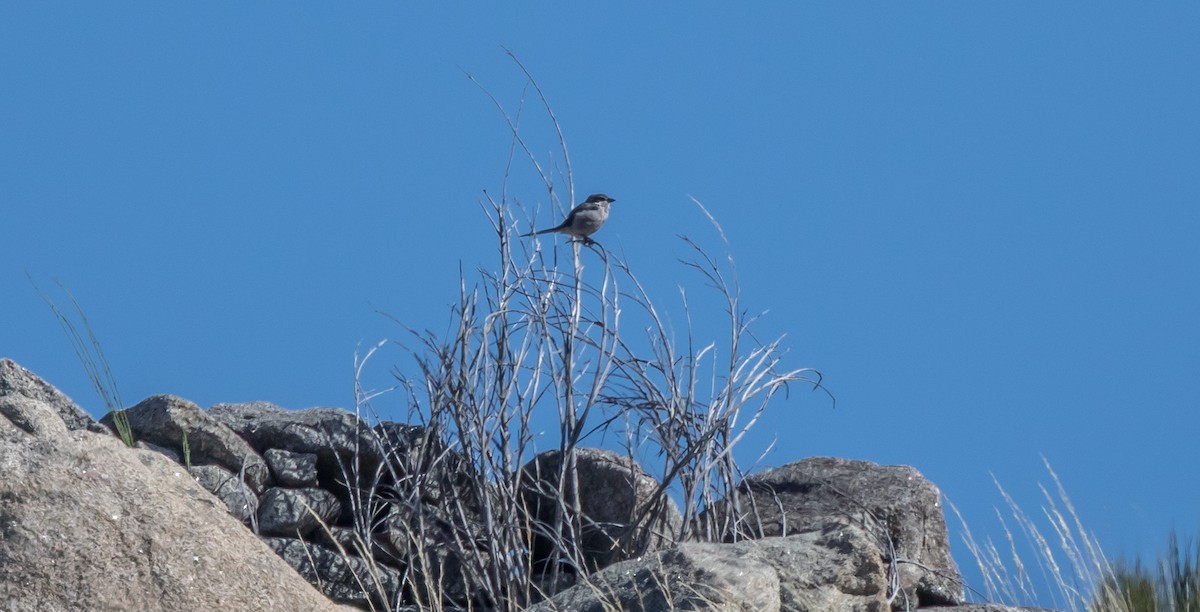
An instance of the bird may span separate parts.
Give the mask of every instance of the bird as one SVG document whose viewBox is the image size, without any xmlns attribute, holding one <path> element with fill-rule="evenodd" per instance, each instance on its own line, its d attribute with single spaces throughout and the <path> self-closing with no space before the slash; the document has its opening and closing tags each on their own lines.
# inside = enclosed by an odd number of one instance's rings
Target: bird
<svg viewBox="0 0 1200 612">
<path fill-rule="evenodd" d="M 555 227 L 532 232 L 521 236 L 525 237 L 554 232 L 567 234 L 578 237 L 588 245 L 594 242 L 589 236 L 599 230 L 608 217 L 610 206 L 615 200 L 604 194 L 592 194 L 584 202 L 572 209 L 563 222 Z"/>
</svg>

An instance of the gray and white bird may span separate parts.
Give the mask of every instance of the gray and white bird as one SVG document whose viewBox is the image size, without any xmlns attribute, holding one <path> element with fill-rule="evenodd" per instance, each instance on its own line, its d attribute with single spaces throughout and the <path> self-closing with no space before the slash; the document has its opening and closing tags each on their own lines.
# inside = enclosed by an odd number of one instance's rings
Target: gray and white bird
<svg viewBox="0 0 1200 612">
<path fill-rule="evenodd" d="M 594 242 L 588 237 L 599 230 L 608 217 L 610 206 L 615 200 L 603 194 L 594 194 L 570 211 L 565 220 L 558 226 L 521 235 L 525 237 L 554 232 L 567 234 L 578 237 L 588 244 Z"/>
</svg>

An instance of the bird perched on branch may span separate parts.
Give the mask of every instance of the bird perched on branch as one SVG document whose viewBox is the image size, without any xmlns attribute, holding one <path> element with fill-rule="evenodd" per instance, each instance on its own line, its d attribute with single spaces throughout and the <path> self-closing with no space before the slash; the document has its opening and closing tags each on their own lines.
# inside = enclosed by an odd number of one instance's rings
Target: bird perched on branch
<svg viewBox="0 0 1200 612">
<path fill-rule="evenodd" d="M 578 237 L 588 245 L 594 242 L 588 237 L 601 228 L 608 217 L 610 206 L 615 200 L 603 194 L 594 194 L 570 211 L 565 220 L 558 226 L 521 235 L 525 237 L 554 232 L 567 234 Z"/>
</svg>

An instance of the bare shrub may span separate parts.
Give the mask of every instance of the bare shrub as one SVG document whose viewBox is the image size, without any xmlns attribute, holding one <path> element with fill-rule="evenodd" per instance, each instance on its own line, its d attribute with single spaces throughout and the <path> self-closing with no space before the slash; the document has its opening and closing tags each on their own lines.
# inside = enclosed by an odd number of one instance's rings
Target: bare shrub
<svg viewBox="0 0 1200 612">
<path fill-rule="evenodd" d="M 562 171 L 553 177 L 535 157 L 518 129 L 519 112 L 511 114 L 492 96 L 512 134 L 512 152 L 501 195 L 485 194 L 480 205 L 493 230 L 498 257 L 494 268 L 481 270 L 473 282 L 463 276 L 448 335 L 412 331 L 408 346 L 417 374 L 394 372 L 407 397 L 409 429 L 396 436 L 375 428 L 390 457 L 378 473 L 365 478 L 348 465 L 346 481 L 368 483 L 355 509 L 364 543 L 382 528 L 395 535 L 383 551 L 365 544 L 365 554 L 389 554 L 389 561 L 407 568 L 404 601 L 428 608 L 519 610 L 585 578 L 589 570 L 581 543 L 585 530 L 596 527 L 581 510 L 577 450 L 584 444 L 615 444 L 632 459 L 648 460 L 660 485 L 624 532 L 638 542 L 704 539 L 727 529 L 702 523 L 701 512 L 718 504 L 737 504 L 736 487 L 743 475 L 732 453 L 775 395 L 795 382 L 821 389 L 817 371 L 781 367 L 784 353 L 779 341 L 761 343 L 749 332 L 754 319 L 741 304 L 733 260 L 713 258 L 692 239 L 681 238 L 692 256 L 681 265 L 715 292 L 727 323 L 724 341 L 698 341 L 693 333 L 687 293 L 683 291 L 682 319 L 689 325 L 676 334 L 626 260 L 597 243 L 570 242 L 565 252 L 539 239 L 515 240 L 531 223 L 526 209 L 508 194 L 511 169 L 517 159 L 527 159 L 551 202 L 561 206 L 557 184 L 567 184 L 570 202 L 575 202 L 565 139 L 537 83 L 524 72 L 556 132 Z M 558 450 L 562 459 L 553 473 L 531 480 L 520 469 L 540 450 Z M 647 529 L 661 529 L 661 516 L 674 501 L 685 517 L 672 533 L 644 534 Z M 526 506 L 530 487 L 539 487 L 555 505 L 536 519 Z M 534 447 L 540 416 L 557 424 L 552 449 Z M 359 410 L 370 410 L 370 394 L 363 392 Z M 532 542 L 549 543 L 534 554 Z"/>
</svg>

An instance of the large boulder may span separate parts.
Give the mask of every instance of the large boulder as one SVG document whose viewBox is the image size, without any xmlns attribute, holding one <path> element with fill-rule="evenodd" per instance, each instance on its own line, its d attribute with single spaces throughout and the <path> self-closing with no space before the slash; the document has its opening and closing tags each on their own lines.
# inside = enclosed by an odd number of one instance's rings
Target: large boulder
<svg viewBox="0 0 1200 612">
<path fill-rule="evenodd" d="M 590 576 L 583 583 L 529 608 L 529 612 L 578 612 L 690 610 L 776 612 L 885 612 L 891 609 L 887 597 L 887 574 L 877 549 L 868 535 L 854 526 L 831 524 L 822 529 L 779 538 L 768 538 L 729 544 L 682 543 L 676 548 L 610 566 Z"/>
<path fill-rule="evenodd" d="M 533 458 L 523 469 L 522 476 L 525 507 L 529 509 L 534 523 L 533 555 L 535 564 L 548 560 L 555 548 L 552 536 L 544 535 L 556 532 L 556 515 L 567 509 L 563 501 L 573 499 L 577 490 L 581 525 L 580 544 L 588 570 L 592 571 L 672 545 L 682 521 L 679 510 L 672 500 L 661 492 L 659 482 L 629 457 L 603 449 L 581 448 L 575 451 L 577 486 L 574 490 L 568 477 L 565 490 L 561 490 L 558 483 L 563 471 L 563 453 L 557 450 L 544 452 Z"/>
<path fill-rule="evenodd" d="M 211 416 L 189 400 L 171 395 L 157 395 L 144 400 L 133 407 L 123 411 L 134 438 L 179 451 L 186 454 L 185 460 L 194 465 L 218 465 L 235 474 L 242 475 L 245 483 L 257 494 L 263 493 L 268 481 L 269 470 L 263 457 L 226 425 Z M 100 422 L 112 426 L 114 413 L 109 413 Z"/>
<path fill-rule="evenodd" d="M 949 538 L 938 488 L 909 466 L 882 466 L 871 462 L 819 457 L 806 459 L 748 477 L 738 486 L 735 508 L 719 504 L 716 509 L 717 521 L 710 514 L 702 517 L 709 525 L 731 525 L 723 535 L 724 541 L 791 535 L 835 522 L 858 525 L 873 536 L 878 547 L 899 578 L 901 590 L 896 596 L 911 606 L 957 605 L 965 601 L 963 583 L 949 551 Z M 730 520 L 729 513 L 735 514 L 739 520 Z"/>
<path fill-rule="evenodd" d="M 312 587 L 267 546 L 229 514 L 224 504 L 205 490 L 180 467 L 156 452 L 127 448 L 113 436 L 69 429 L 54 405 L 18 393 L 0 397 L 0 565 L 0 598 L 6 610 L 24 611 L 67 610 L 341 610 Z"/>
</svg>

